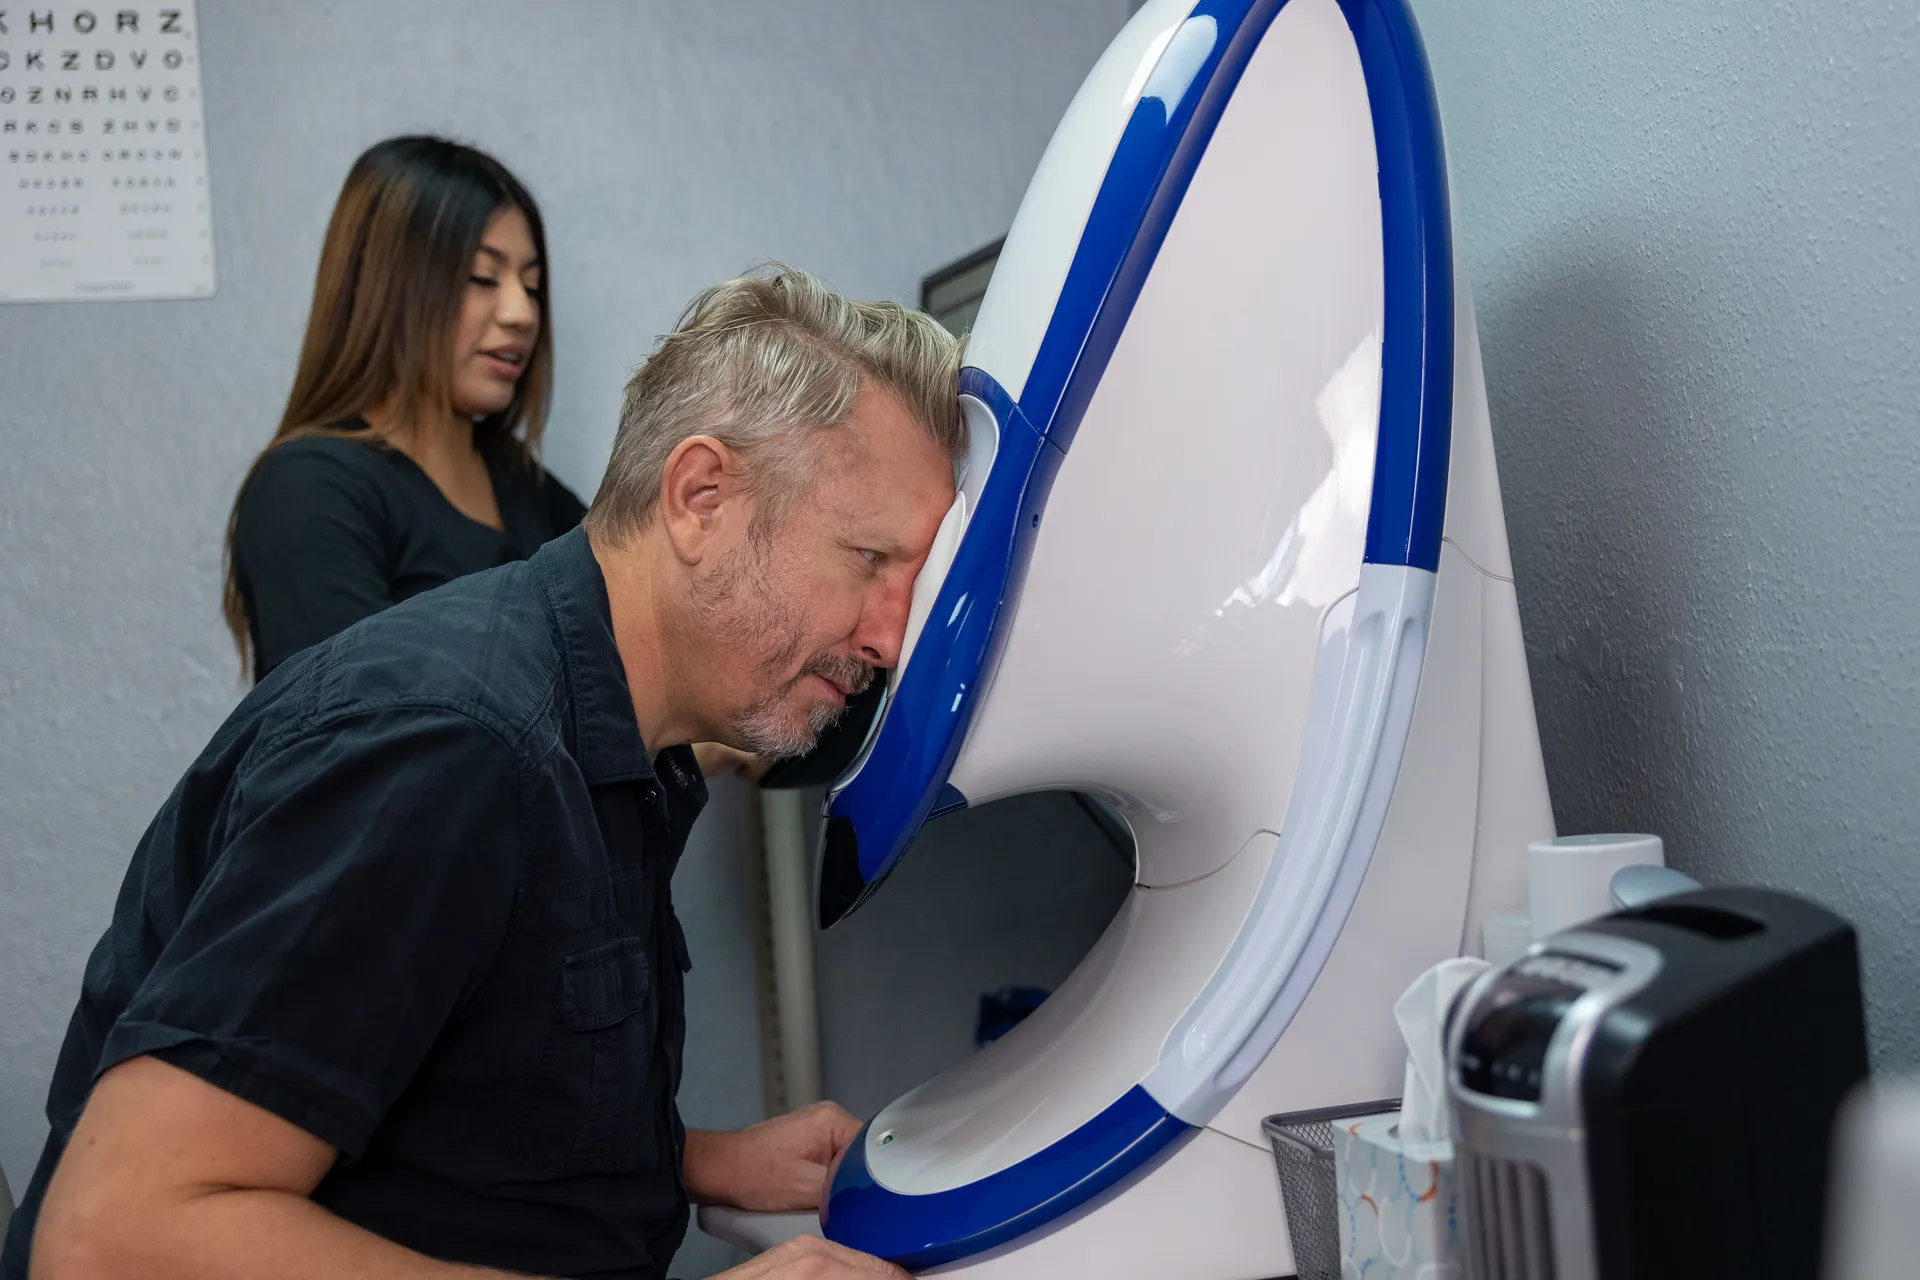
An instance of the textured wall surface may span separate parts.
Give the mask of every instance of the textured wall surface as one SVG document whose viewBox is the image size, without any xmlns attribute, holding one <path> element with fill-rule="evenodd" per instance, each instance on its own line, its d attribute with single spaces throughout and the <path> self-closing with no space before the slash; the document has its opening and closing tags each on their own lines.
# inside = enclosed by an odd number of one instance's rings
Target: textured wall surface
<svg viewBox="0 0 1920 1280">
<path fill-rule="evenodd" d="M 42 1141 L 44 1090 L 86 953 L 104 922 L 130 850 L 165 793 L 238 696 L 235 660 L 218 621 L 219 540 L 236 482 L 276 421 L 292 371 L 322 231 L 341 177 L 362 147 L 396 131 L 441 130 L 494 150 L 542 200 L 552 249 L 559 382 L 547 461 L 584 496 L 591 494 L 609 445 L 622 380 L 695 290 L 766 256 L 806 265 L 856 294 L 912 299 L 921 274 L 1003 233 L 1049 134 L 1082 76 L 1129 11 L 1124 0 L 838 0 L 831 4 L 466 0 L 405 4 L 344 0 L 324 5 L 201 0 L 200 13 L 220 287 L 212 301 L 0 307 L 0 442 L 0 983 L 0 1163 L 21 1186 Z M 756 1118 L 760 1106 L 738 801 L 727 787 L 691 851 L 678 889 L 696 952 L 686 1112 L 693 1123 L 728 1125 Z M 713 1263 L 712 1252 L 684 1255 L 679 1274 Z"/>
<path fill-rule="evenodd" d="M 1541 0 L 1418 0 L 1449 139 L 1455 214 L 1474 281 L 1506 506 L 1546 756 L 1562 831 L 1645 828 L 1667 837 L 1671 862 L 1711 882 L 1752 882 L 1805 893 L 1850 916 L 1862 933 L 1875 1060 L 1883 1069 L 1920 1067 L 1920 587 L 1920 99 L 1920 14 L 1910 2 L 1843 0 L 1819 5 Z"/>
</svg>

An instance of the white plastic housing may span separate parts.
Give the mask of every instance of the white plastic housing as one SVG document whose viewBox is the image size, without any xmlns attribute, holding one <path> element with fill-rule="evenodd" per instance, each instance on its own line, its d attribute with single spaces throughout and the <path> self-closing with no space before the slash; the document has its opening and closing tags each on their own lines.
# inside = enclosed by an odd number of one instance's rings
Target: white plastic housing
<svg viewBox="0 0 1920 1280">
<path fill-rule="evenodd" d="M 950 778 L 974 805 L 1028 789 L 1069 788 L 1102 794 L 1125 815 L 1139 846 L 1138 884 L 1098 945 L 1041 1009 L 994 1045 L 893 1102 L 875 1119 L 865 1153 L 873 1177 L 900 1194 L 945 1191 L 1009 1167 L 1069 1134 L 1137 1084 L 1200 1132 L 1170 1158 L 1046 1228 L 937 1273 L 1019 1280 L 1067 1274 L 1224 1280 L 1291 1272 L 1262 1117 L 1274 1112 L 1393 1096 L 1402 1072 L 1392 1001 L 1430 963 L 1477 948 L 1483 917 L 1524 899 L 1524 847 L 1553 830 L 1526 671 L 1468 283 L 1455 262 L 1454 403 L 1444 541 L 1437 571 L 1362 565 L 1378 429 L 1383 268 L 1371 114 L 1354 41 L 1336 0 L 1289 0 L 1253 56 L 1204 154 L 1053 487 L 999 665 Z M 1011 231 L 968 356 L 1018 399 L 1115 141 L 1138 97 L 1177 93 L 1191 75 L 1187 0 L 1150 0 L 1100 61 L 1058 130 Z M 776 1225 L 702 1212 L 709 1229 L 762 1246 Z"/>
</svg>

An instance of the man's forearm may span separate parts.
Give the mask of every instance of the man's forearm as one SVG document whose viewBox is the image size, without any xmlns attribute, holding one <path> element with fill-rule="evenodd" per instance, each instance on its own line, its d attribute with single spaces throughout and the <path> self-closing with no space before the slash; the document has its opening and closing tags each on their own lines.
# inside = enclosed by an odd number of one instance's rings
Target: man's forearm
<svg viewBox="0 0 1920 1280">
<path fill-rule="evenodd" d="M 256 1280 L 263 1275 L 288 1280 L 507 1280 L 507 1274 L 434 1260 L 341 1219 L 304 1196 L 278 1190 L 228 1189 L 205 1192 L 176 1203 L 117 1215 L 109 1205 L 92 1212 L 50 1199 L 34 1241 L 30 1280 Z"/>
<path fill-rule="evenodd" d="M 499 1274 L 432 1260 L 341 1219 L 308 1198 L 338 1158 L 335 1149 L 290 1123 L 157 1059 L 142 1057 L 115 1066 L 99 1079 L 46 1191 L 31 1249 L 30 1280 L 400 1280 L 474 1280 Z"/>
</svg>

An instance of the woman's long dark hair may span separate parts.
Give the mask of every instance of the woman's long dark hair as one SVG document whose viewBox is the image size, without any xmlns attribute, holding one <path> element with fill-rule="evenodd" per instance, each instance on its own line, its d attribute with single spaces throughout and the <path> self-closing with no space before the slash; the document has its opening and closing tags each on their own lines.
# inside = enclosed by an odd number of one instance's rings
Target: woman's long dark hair
<svg viewBox="0 0 1920 1280">
<path fill-rule="evenodd" d="M 453 413 L 451 378 L 454 332 L 475 255 L 490 219 L 503 208 L 518 208 L 526 217 L 540 262 L 548 261 L 542 219 L 531 194 L 502 164 L 478 150 L 434 136 L 404 136 L 381 142 L 360 155 L 345 180 L 323 243 L 308 324 L 291 393 L 278 429 L 262 454 L 289 440 L 320 435 L 367 439 L 372 429 L 348 424 L 383 405 L 402 423 L 418 422 Z M 538 335 L 510 405 L 475 422 L 475 442 L 531 462 L 538 448 L 551 393 L 550 295 L 543 288 Z M 251 636 L 233 555 L 237 494 L 225 541 L 223 611 L 246 671 L 251 669 Z M 257 457 L 239 488 L 243 494 L 259 462 Z"/>
</svg>

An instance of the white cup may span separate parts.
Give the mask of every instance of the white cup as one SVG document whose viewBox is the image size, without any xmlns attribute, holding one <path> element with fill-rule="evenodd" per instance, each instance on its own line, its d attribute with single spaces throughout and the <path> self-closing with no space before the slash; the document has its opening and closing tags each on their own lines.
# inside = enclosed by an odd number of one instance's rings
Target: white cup
<svg viewBox="0 0 1920 1280">
<path fill-rule="evenodd" d="M 1533 842 L 1528 846 L 1528 897 L 1532 936 L 1537 940 L 1613 911 L 1610 881 L 1620 868 L 1635 865 L 1665 866 L 1662 838 L 1649 834 L 1599 834 L 1561 837 Z"/>
</svg>

